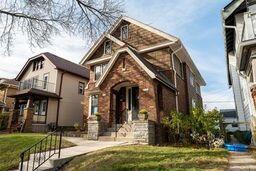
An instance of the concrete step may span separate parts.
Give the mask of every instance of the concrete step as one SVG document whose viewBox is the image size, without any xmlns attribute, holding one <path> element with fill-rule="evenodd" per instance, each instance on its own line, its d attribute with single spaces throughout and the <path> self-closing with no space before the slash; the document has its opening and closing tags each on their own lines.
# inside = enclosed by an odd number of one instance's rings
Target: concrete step
<svg viewBox="0 0 256 171">
<path fill-rule="evenodd" d="M 36 170 L 41 171 L 54 171 L 56 170 L 68 162 L 73 159 L 73 157 L 59 158 L 58 159 L 58 154 L 56 154 L 54 155 L 44 163 Z M 31 160 L 23 162 L 23 170 L 27 170 L 31 171 L 33 168 L 33 161 L 31 158 Z M 19 170 L 21 166 L 21 162 L 19 165 Z M 35 167 L 37 167 L 37 164 L 39 163 L 35 163 Z M 32 155 L 31 157 L 33 157 Z"/>
<path fill-rule="evenodd" d="M 98 140 L 101 141 L 115 141 L 115 137 L 107 136 L 99 136 Z"/>
</svg>

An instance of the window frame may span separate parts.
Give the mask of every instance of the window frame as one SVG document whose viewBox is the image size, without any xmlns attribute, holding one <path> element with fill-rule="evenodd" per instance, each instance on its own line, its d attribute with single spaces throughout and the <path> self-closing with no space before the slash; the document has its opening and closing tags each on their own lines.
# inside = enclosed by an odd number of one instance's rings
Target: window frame
<svg viewBox="0 0 256 171">
<path fill-rule="evenodd" d="M 104 43 L 104 54 L 107 55 L 111 55 L 112 53 L 112 41 L 110 40 L 106 40 Z M 106 48 L 107 42 L 111 43 L 110 44 L 110 53 L 107 53 Z"/>
<path fill-rule="evenodd" d="M 100 63 L 102 64 L 94 65 L 94 70 L 93 68 L 94 72 L 94 81 L 96 82 L 98 79 L 99 81 L 99 79 L 106 69 L 108 64 L 109 63 Z M 98 78 L 96 79 L 96 68 L 99 67 L 100 67 L 100 74 Z"/>
<path fill-rule="evenodd" d="M 99 95 L 97 94 L 93 94 L 95 95 L 90 95 L 89 102 L 90 106 L 89 107 L 90 111 L 89 112 L 90 116 L 92 116 L 99 112 Z M 97 101 L 97 105 L 94 106 L 93 103 L 94 97 Z M 97 109 L 95 113 L 94 107 L 95 108 Z"/>
<path fill-rule="evenodd" d="M 49 84 L 49 73 L 45 73 L 43 76 L 43 89 L 46 90 L 48 89 L 48 84 L 49 86 L 48 82 Z M 44 79 L 47 77 L 47 80 Z"/>
<path fill-rule="evenodd" d="M 85 89 L 85 83 L 80 81 L 79 80 L 78 87 L 78 94 L 83 95 L 84 95 Z M 79 86 L 82 85 L 82 87 Z M 79 91 L 82 90 L 82 92 Z"/>
<path fill-rule="evenodd" d="M 120 36 L 121 40 L 124 40 L 129 38 L 129 28 L 128 24 L 121 26 L 120 31 Z M 123 28 L 127 28 L 127 37 L 123 37 Z"/>
</svg>

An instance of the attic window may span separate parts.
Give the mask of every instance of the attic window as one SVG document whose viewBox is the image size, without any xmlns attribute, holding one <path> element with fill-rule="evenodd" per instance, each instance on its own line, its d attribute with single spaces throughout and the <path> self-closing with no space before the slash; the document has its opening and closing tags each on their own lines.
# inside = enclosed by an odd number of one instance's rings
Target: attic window
<svg viewBox="0 0 256 171">
<path fill-rule="evenodd" d="M 129 37 L 128 32 L 128 25 L 125 25 L 121 27 L 121 39 L 123 40 L 128 39 L 128 35 Z"/>
<path fill-rule="evenodd" d="M 108 41 L 105 41 L 104 46 L 104 54 L 108 54 L 108 55 L 112 53 L 112 42 L 110 40 L 106 40 Z"/>
<path fill-rule="evenodd" d="M 44 60 L 37 60 L 33 62 L 33 71 L 35 71 L 43 68 L 44 62 Z"/>
</svg>

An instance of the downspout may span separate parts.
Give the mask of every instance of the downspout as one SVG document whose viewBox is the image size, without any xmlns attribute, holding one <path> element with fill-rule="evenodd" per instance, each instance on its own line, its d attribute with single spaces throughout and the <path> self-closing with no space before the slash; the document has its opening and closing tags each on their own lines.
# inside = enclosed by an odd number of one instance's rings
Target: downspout
<svg viewBox="0 0 256 171">
<path fill-rule="evenodd" d="M 176 76 L 177 73 L 174 66 L 174 55 L 183 48 L 183 47 L 182 43 L 179 48 L 172 52 L 171 56 L 172 58 L 172 66 L 174 73 L 174 83 L 176 89 L 177 87 L 177 74 Z M 179 111 L 178 102 L 178 91 L 176 91 L 175 101 L 176 103 L 176 111 L 178 112 Z"/>
<path fill-rule="evenodd" d="M 60 109 L 60 100 L 62 99 L 60 99 L 62 91 L 63 79 L 63 75 L 64 77 L 65 72 L 62 72 L 61 77 L 59 91 L 59 97 L 57 107 L 57 111 L 56 122 L 55 126 L 56 124 L 56 129 L 58 126 L 59 115 Z"/>
</svg>

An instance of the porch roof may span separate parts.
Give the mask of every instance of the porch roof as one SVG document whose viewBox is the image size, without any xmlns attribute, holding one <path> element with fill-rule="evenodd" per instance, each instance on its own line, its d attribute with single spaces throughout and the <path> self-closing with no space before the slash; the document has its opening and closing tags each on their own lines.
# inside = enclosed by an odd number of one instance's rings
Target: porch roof
<svg viewBox="0 0 256 171">
<path fill-rule="evenodd" d="M 12 97 L 13 98 L 25 96 L 30 95 L 34 95 L 48 97 L 60 99 L 61 97 L 55 93 L 53 93 L 37 89 L 33 88 L 30 89 L 22 90 L 15 93 L 16 94 L 8 95 L 8 97 Z"/>
</svg>

